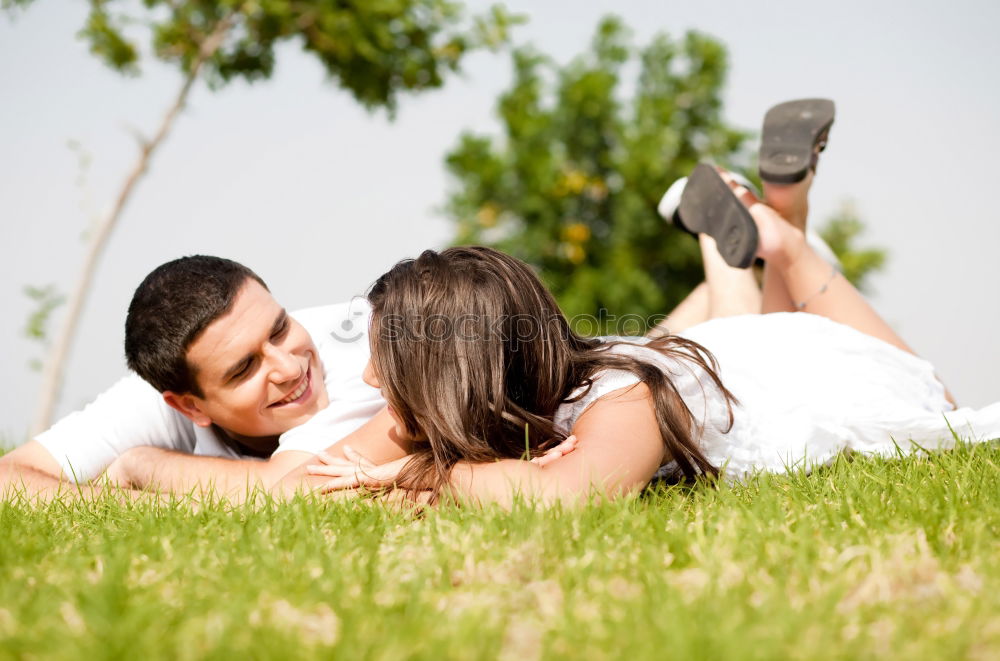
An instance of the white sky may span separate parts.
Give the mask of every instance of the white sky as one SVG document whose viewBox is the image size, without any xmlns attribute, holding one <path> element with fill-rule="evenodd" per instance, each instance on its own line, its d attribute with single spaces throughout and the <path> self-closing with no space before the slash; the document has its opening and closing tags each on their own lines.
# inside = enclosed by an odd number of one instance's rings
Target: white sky
<svg viewBox="0 0 1000 661">
<path fill-rule="evenodd" d="M 969 0 L 957 2 L 683 2 L 630 0 L 561 2 L 520 0 L 507 5 L 531 18 L 514 36 L 564 60 L 584 49 L 601 15 L 621 14 L 643 44 L 658 30 L 677 36 L 690 27 L 706 32 L 728 44 L 731 60 L 725 115 L 736 125 L 756 129 L 766 108 L 790 97 L 823 96 L 836 99 L 839 114 L 813 190 L 813 218 L 826 219 L 844 199 L 853 199 L 870 228 L 865 240 L 890 248 L 890 266 L 875 282 L 877 306 L 919 353 L 930 359 L 962 405 L 980 406 L 1000 398 L 1000 295 L 1000 219 L 994 181 L 1000 145 L 999 3 Z M 122 342 L 125 311 L 135 285 L 156 265 L 183 254 L 206 253 L 233 257 L 257 270 L 289 309 L 338 301 L 364 291 L 371 281 L 398 259 L 447 242 L 452 230 L 439 212 L 449 186 L 442 159 L 462 129 L 495 130 L 494 100 L 510 79 L 507 56 L 478 55 L 441 91 L 403 100 L 396 123 L 364 113 L 347 95 L 324 82 L 321 68 L 293 46 L 282 49 L 274 79 L 251 87 L 240 83 L 213 94 L 201 86 L 131 202 L 105 254 L 72 357 L 59 412 L 76 409 L 124 373 Z M 0 405 L 0 438 L 20 443 L 30 420 L 39 379 L 26 365 L 40 350 L 21 335 L 30 307 L 23 285 L 53 283 L 67 292 L 83 258 L 81 235 L 93 213 L 107 208 L 136 152 L 130 130 L 152 131 L 180 83 L 176 72 L 148 64 L 141 78 L 125 79 L 102 67 L 73 36 L 82 24 L 84 3 L 40 0 L 13 21 L 0 17 L 0 301 L 0 369 L 7 379 Z M 66 146 L 73 139 L 93 158 L 81 185 L 78 154 Z"/>
</svg>

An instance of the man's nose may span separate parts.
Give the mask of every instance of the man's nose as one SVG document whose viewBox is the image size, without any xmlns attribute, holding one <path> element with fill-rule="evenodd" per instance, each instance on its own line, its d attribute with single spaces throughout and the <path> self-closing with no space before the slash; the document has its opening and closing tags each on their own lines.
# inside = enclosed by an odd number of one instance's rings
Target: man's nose
<svg viewBox="0 0 1000 661">
<path fill-rule="evenodd" d="M 302 368 L 298 359 L 292 353 L 273 346 L 268 353 L 268 359 L 270 367 L 272 381 L 279 383 L 297 379 L 302 376 Z"/>
</svg>

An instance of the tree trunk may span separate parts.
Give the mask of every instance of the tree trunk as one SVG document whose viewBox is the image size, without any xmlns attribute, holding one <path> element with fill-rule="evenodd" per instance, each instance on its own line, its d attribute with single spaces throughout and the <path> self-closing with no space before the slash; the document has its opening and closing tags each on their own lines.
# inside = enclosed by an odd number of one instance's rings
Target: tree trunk
<svg viewBox="0 0 1000 661">
<path fill-rule="evenodd" d="M 93 277 L 108 240 L 135 188 L 146 172 L 153 154 L 170 132 L 178 115 L 184 107 L 190 92 L 199 75 L 204 62 L 218 50 L 235 19 L 235 11 L 218 22 L 212 32 L 202 41 L 197 58 L 193 62 L 173 103 L 164 116 L 157 132 L 151 140 L 140 142 L 140 153 L 137 161 L 126 178 L 113 207 L 89 238 L 85 258 L 68 305 L 67 313 L 56 339 L 45 361 L 35 418 L 30 431 L 30 439 L 51 426 L 53 413 L 61 390 L 66 365 L 81 313 L 92 285 Z"/>
</svg>

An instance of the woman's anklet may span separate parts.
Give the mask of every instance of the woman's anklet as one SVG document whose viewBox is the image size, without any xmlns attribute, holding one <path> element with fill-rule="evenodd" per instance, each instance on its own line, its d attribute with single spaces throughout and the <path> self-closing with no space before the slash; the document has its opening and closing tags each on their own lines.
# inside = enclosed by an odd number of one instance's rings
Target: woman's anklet
<svg viewBox="0 0 1000 661">
<path fill-rule="evenodd" d="M 838 272 L 837 268 L 833 266 L 830 276 L 825 283 L 821 286 L 819 290 L 803 301 L 798 303 L 793 303 L 798 311 L 802 311 L 809 302 L 826 292 L 829 286 L 835 278 Z"/>
</svg>

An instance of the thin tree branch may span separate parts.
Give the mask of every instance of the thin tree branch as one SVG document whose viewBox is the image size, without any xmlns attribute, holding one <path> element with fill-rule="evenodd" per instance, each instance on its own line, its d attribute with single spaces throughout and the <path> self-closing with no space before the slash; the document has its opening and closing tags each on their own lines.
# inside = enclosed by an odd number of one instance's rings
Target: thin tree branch
<svg viewBox="0 0 1000 661">
<path fill-rule="evenodd" d="M 47 358 L 43 372 L 36 415 L 31 431 L 32 438 L 51 426 L 52 416 L 62 385 L 66 364 L 80 316 L 91 288 L 93 277 L 108 240 L 135 188 L 146 172 L 153 154 L 169 134 L 177 117 L 186 104 L 190 91 L 200 75 L 203 64 L 216 53 L 237 18 L 239 7 L 218 22 L 213 30 L 201 43 L 197 54 L 173 103 L 163 117 L 157 131 L 151 140 L 140 142 L 139 158 L 127 176 L 112 208 L 90 236 L 84 261 L 69 303 L 68 310 L 57 338 Z"/>
</svg>

